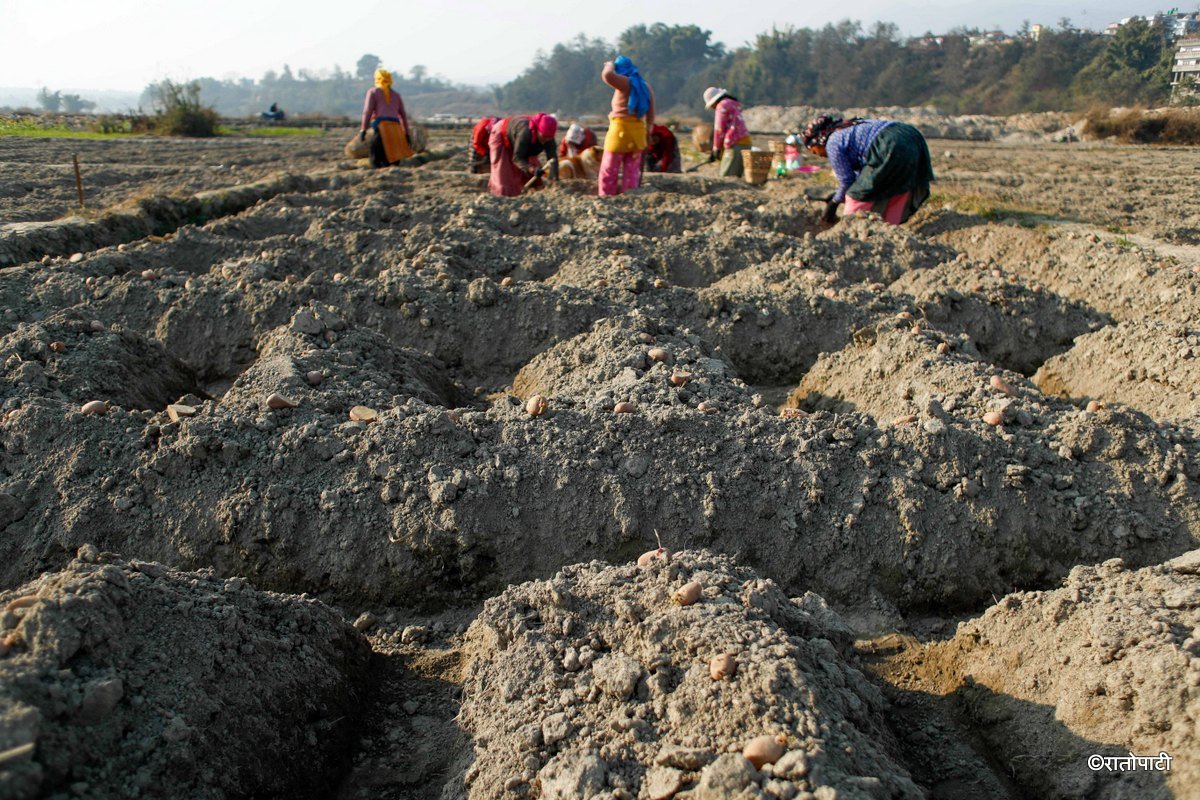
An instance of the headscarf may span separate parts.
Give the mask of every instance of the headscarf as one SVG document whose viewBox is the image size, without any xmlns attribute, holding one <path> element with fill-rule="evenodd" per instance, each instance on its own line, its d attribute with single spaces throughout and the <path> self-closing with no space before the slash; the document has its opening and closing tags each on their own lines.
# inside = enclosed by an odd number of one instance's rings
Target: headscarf
<svg viewBox="0 0 1200 800">
<path fill-rule="evenodd" d="M 862 123 L 862 118 L 854 118 L 847 120 L 837 117 L 822 115 L 812 120 L 808 125 L 802 135 L 805 147 L 817 146 L 824 148 L 827 144 L 829 136 L 835 131 Z"/>
<path fill-rule="evenodd" d="M 381 89 L 384 93 L 385 101 L 390 102 L 390 88 L 393 81 L 391 73 L 387 69 L 378 68 L 374 74 L 374 80 L 375 86 Z"/>
<path fill-rule="evenodd" d="M 566 134 L 565 139 L 568 142 L 577 145 L 581 145 L 585 140 L 585 135 L 584 128 L 577 124 L 571 124 Z"/>
<path fill-rule="evenodd" d="M 629 79 L 630 83 L 628 107 L 629 113 L 636 117 L 645 116 L 650 106 L 650 95 L 649 90 L 644 80 L 640 75 L 637 68 L 628 57 L 622 55 L 617 57 L 613 63 L 617 74 Z"/>
<path fill-rule="evenodd" d="M 558 124 L 557 120 L 554 116 L 540 112 L 530 117 L 530 125 L 532 129 L 536 131 L 540 140 L 545 141 L 549 141 L 553 139 L 557 131 Z"/>
</svg>

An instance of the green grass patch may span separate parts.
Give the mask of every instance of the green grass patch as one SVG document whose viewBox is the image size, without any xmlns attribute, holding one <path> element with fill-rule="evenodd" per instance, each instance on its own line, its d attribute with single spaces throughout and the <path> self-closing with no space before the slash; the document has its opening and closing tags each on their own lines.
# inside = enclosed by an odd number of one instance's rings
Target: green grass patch
<svg viewBox="0 0 1200 800">
<path fill-rule="evenodd" d="M 950 208 L 960 213 L 978 216 L 986 221 L 999 223 L 1011 221 L 1025 228 L 1037 228 L 1045 225 L 1048 218 L 1058 218 L 1053 211 L 1030 205 L 1019 205 L 997 202 L 992 198 L 976 194 L 947 194 L 932 191 L 928 203 L 931 208 Z"/>
<path fill-rule="evenodd" d="M 325 133 L 321 128 L 277 126 L 270 126 L 266 127 L 258 127 L 245 131 L 230 131 L 231 135 L 241 135 L 261 137 L 306 137 L 321 136 Z"/>
<path fill-rule="evenodd" d="M 0 136 L 21 136 L 41 138 L 106 139 L 124 137 L 135 135 L 128 132 L 112 132 L 108 133 L 74 130 L 62 125 L 47 127 L 43 127 L 35 123 L 27 121 L 20 121 L 0 120 Z"/>
</svg>

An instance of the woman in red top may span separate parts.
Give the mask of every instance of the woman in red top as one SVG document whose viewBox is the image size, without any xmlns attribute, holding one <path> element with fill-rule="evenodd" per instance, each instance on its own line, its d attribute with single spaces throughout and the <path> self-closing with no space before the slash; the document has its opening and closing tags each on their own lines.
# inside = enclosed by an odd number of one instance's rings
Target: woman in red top
<svg viewBox="0 0 1200 800">
<path fill-rule="evenodd" d="M 487 174 L 490 170 L 489 140 L 493 125 L 499 121 L 500 117 L 484 117 L 477 122 L 473 129 L 472 136 L 472 156 L 470 172 L 474 174 Z"/>
<path fill-rule="evenodd" d="M 376 134 L 372 143 L 370 159 L 372 167 L 379 168 L 392 165 L 415 154 L 409 144 L 411 136 L 408 120 L 400 94 L 391 90 L 392 80 L 391 72 L 378 68 L 375 73 L 375 86 L 368 91 L 365 98 L 360 129 L 360 138 L 365 140 L 368 125 L 374 128 Z"/>
<path fill-rule="evenodd" d="M 645 156 L 645 170 L 651 172 L 682 173 L 681 156 L 676 137 L 670 129 L 665 126 L 655 124 L 651 127 L 649 141 Z"/>
</svg>

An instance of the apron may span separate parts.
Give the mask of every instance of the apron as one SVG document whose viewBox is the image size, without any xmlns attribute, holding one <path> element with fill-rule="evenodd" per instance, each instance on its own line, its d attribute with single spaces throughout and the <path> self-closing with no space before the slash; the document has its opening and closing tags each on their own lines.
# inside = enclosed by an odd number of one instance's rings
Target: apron
<svg viewBox="0 0 1200 800">
<path fill-rule="evenodd" d="M 374 124 L 377 135 L 381 137 L 383 149 L 388 163 L 394 163 L 410 157 L 415 154 L 408 142 L 404 127 L 398 120 L 388 119 L 377 119 Z"/>
<path fill-rule="evenodd" d="M 640 118 L 626 117 L 611 118 L 604 144 L 604 151 L 614 153 L 635 153 L 645 150 L 647 138 L 645 122 Z"/>
</svg>

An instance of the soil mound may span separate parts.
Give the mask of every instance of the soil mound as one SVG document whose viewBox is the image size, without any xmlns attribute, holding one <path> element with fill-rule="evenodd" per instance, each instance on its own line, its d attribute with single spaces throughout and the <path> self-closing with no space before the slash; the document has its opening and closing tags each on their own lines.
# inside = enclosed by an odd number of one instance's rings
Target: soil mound
<svg viewBox="0 0 1200 800">
<path fill-rule="evenodd" d="M 818 236 L 780 231 L 800 187 L 727 185 L 714 215 L 712 197 L 660 187 L 614 205 L 561 192 L 522 198 L 512 205 L 478 195 L 470 178 L 419 170 L 380 172 L 332 189 L 276 196 L 235 217 L 48 267 L 29 263 L 6 271 L 0 290 L 4 334 L 65 311 L 156 342 L 200 376 L 205 390 L 164 397 L 194 410 L 190 415 L 110 402 L 107 416 L 79 416 L 77 401 L 8 391 L 0 435 L 6 458 L 0 478 L 0 571 L 11 586 L 62 565 L 83 541 L 142 558 L 244 576 L 275 590 L 325 592 L 342 602 L 466 603 L 581 560 L 629 558 L 664 533 L 670 546 L 723 549 L 790 589 L 815 589 L 833 601 L 910 608 L 942 603 L 957 606 L 1061 577 L 1077 562 L 1119 556 L 1139 565 L 1194 547 L 1198 511 L 1193 480 L 1200 447 L 1184 427 L 1156 429 L 1139 415 L 1039 411 L 1040 397 L 974 397 L 981 373 L 917 411 L 920 425 L 882 428 L 861 412 L 780 419 L 765 398 L 793 390 L 822 353 L 856 352 L 902 313 L 940 317 L 921 348 L 957 342 L 966 328 L 979 350 L 1028 337 L 1026 321 L 1005 311 L 1028 309 L 1049 338 L 1092 322 L 1092 316 L 992 276 L 979 292 L 948 293 L 958 269 L 948 249 L 868 218 Z M 774 252 L 767 260 L 700 286 L 654 285 L 655 270 L 628 252 L 684 237 L 669 211 L 713 221 L 694 237 L 714 254 L 732 233 Z M 615 251 L 636 279 L 601 287 L 554 283 L 559 244 L 581 254 Z M 532 268 L 500 253 L 497 236 L 549 254 Z M 532 418 L 518 397 L 537 392 L 551 398 L 547 413 Z M 97 337 L 94 358 L 128 359 L 114 338 Z M 898 273 L 922 300 L 883 283 Z M 979 417 L 1000 410 L 1005 424 L 993 429 Z M 683 367 L 695 376 L 681 387 L 669 381 Z M 633 399 L 635 413 L 612 413 L 616 403 Z M 913 350 L 913 381 L 926 368 Z M 657 344 L 667 360 L 648 359 Z M 946 411 L 955 393 L 962 410 Z"/>
<path fill-rule="evenodd" d="M 637 316 L 599 321 L 590 332 L 561 343 L 533 359 L 514 379 L 513 392 L 524 399 L 539 393 L 554 402 L 599 410 L 612 410 L 618 402 L 631 402 L 637 407 L 692 407 L 705 414 L 757 405 L 745 384 L 734 375 L 734 367 L 698 336 Z"/>
<path fill-rule="evenodd" d="M 239 578 L 221 580 L 209 572 L 183 573 L 155 563 L 125 561 L 87 545 L 65 569 L 0 595 L 0 752 L 5 757 L 0 776 L 0 796 L 14 799 L 75 796 L 104 799 L 140 796 L 211 798 L 258 796 L 322 797 L 353 730 L 353 700 L 365 674 L 368 652 L 360 635 L 334 612 L 314 600 L 257 592 Z"/>
<path fill-rule="evenodd" d="M 912 798 L 923 796 L 894 757 L 881 695 L 854 666 L 848 630 L 817 594 L 790 600 L 777 586 L 723 557 L 691 552 L 653 559 L 649 565 L 609 566 L 595 562 L 568 567 L 547 581 L 520 584 L 489 601 L 468 632 L 469 663 L 460 718 L 474 739 L 473 762 L 464 770 L 464 789 L 448 791 L 443 797 L 670 798 L 685 790 L 698 800 L 722 798 L 792 798 L 804 792 Z M 757 769 L 742 753 L 744 746 L 761 735 L 786 742 Z M 695 581 L 699 599 L 686 606 L 672 600 L 673 592 Z M 709 662 L 731 656 L 717 679 Z"/>
<path fill-rule="evenodd" d="M 1068 300 L 1034 282 L 1024 282 L 1017 275 L 961 258 L 931 269 L 907 273 L 889 287 L 891 291 L 911 294 L 922 319 L 926 322 L 961 330 L 971 336 L 983 358 L 1025 375 L 1032 374 L 1047 359 L 1070 348 L 1075 338 L 1109 324 L 1111 320 L 1079 301 Z"/>
<path fill-rule="evenodd" d="M 1031 796 L 1051 798 L 1162 798 L 1191 796 L 1200 781 L 1200 689 L 1200 550 L 1163 565 L 1132 571 L 1119 559 L 1073 569 L 1060 590 L 1009 595 L 978 619 L 962 625 L 952 641 L 930 646 L 926 661 L 962 683 L 955 697 L 982 737 Z M 1169 772 L 1140 767 L 1113 770 L 1092 763 L 1102 757 L 1126 757 L 1170 755 Z"/>
<path fill-rule="evenodd" d="M 82 319 L 77 310 L 56 314 L 42 322 L 26 324 L 0 339 L 0 401 L 11 395 L 28 399 L 39 396 L 79 405 L 100 399 L 128 409 L 160 409 L 180 396 L 199 389 L 197 375 L 182 362 L 168 354 L 161 344 L 128 330 L 111 329 L 99 322 Z"/>
<path fill-rule="evenodd" d="M 1045 394 L 1080 400 L 1095 400 L 1126 405 L 1159 419 L 1197 416 L 1200 412 L 1196 388 L 1200 379 L 1200 366 L 1195 359 L 1200 353 L 1200 330 L 1180 324 L 1148 319 L 1127 322 L 1081 337 L 1070 350 L 1046 362 L 1032 378 Z"/>
</svg>

